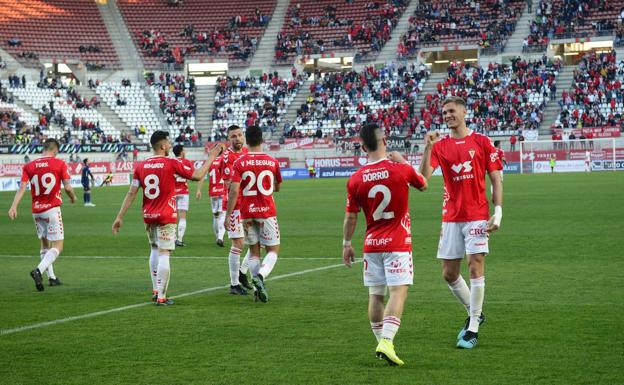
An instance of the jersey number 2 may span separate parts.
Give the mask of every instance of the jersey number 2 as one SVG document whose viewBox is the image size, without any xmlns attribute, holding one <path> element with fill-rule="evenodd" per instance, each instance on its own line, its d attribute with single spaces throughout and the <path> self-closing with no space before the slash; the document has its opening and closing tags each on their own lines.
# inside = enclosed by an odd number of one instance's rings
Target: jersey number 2
<svg viewBox="0 0 624 385">
<path fill-rule="evenodd" d="M 381 219 L 391 219 L 395 216 L 393 211 L 384 211 L 390 203 L 391 197 L 391 191 L 387 186 L 383 185 L 374 185 L 369 191 L 368 198 L 374 199 L 380 192 L 383 197 L 379 205 L 373 213 L 373 220 L 377 221 Z"/>
</svg>

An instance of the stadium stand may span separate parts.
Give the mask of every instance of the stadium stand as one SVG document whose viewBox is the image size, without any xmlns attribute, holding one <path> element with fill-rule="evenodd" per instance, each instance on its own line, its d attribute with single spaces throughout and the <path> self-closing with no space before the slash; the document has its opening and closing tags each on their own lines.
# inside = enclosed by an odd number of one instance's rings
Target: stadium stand
<svg viewBox="0 0 624 385">
<path fill-rule="evenodd" d="M 420 47 L 427 46 L 457 45 L 466 44 L 478 44 L 483 48 L 495 48 L 502 50 L 506 41 L 514 31 L 516 23 L 525 5 L 525 0 L 508 0 L 477 2 L 479 1 L 461 2 L 448 0 L 438 1 L 420 1 L 414 15 L 410 19 L 410 25 L 407 32 L 403 35 L 398 48 L 398 57 L 413 57 Z"/>
<path fill-rule="evenodd" d="M 119 0 L 117 3 L 128 28 L 138 50 L 141 54 L 146 68 L 155 69 L 161 68 L 170 69 L 179 65 L 186 59 L 211 57 L 228 59 L 231 67 L 247 65 L 257 46 L 276 4 L 276 0 L 245 0 L 234 2 L 215 2 L 199 0 L 187 0 L 170 4 L 162 0 Z"/>
<path fill-rule="evenodd" d="M 59 61 L 66 59 L 79 59 L 88 67 L 95 66 L 110 69 L 116 69 L 120 67 L 118 58 L 96 4 L 94 1 L 74 0 L 64 0 L 48 1 L 38 0 L 26 1 L 0 0 L 0 45 L 23 65 L 29 67 L 38 67 L 40 58 L 54 58 Z M 67 34 L 71 30 L 71 37 Z"/>
<path fill-rule="evenodd" d="M 6 87 L 0 82 L 0 144 L 29 143 L 36 138 L 36 132 L 38 128 L 38 119 L 32 114 L 25 111 L 14 103 L 13 97 L 7 91 Z"/>
<path fill-rule="evenodd" d="M 338 5 L 335 0 L 320 0 L 316 1 L 292 1 L 288 10 L 282 30 L 278 35 L 275 51 L 276 64 L 290 64 L 297 55 L 319 54 L 340 51 L 358 51 L 358 57 L 374 58 L 390 38 L 393 29 L 396 25 L 407 4 L 406 0 L 373 1 L 367 0 L 349 0 Z"/>
<path fill-rule="evenodd" d="M 558 0 L 551 0 L 547 1 L 541 0 L 536 9 L 536 19 L 531 22 L 530 28 L 531 32 L 527 39 L 529 47 L 540 47 L 544 50 L 548 42 L 553 39 L 575 37 L 585 37 L 607 35 L 612 35 L 617 26 L 624 2 L 620 1 L 609 2 L 605 1 L 575 0 L 562 1 Z"/>
<path fill-rule="evenodd" d="M 220 77 L 217 81 L 215 101 L 215 109 L 213 113 L 213 129 L 212 138 L 218 140 L 225 137 L 227 127 L 234 124 L 244 127 L 254 124 L 259 126 L 265 131 L 274 132 L 283 115 L 297 94 L 300 86 L 304 84 L 304 77 L 300 75 L 293 78 L 285 79 L 281 77 L 276 73 L 266 73 L 258 77 L 249 76 L 244 78 L 238 77 Z"/>
<path fill-rule="evenodd" d="M 556 95 L 556 78 L 561 67 L 561 61 L 550 62 L 545 59 L 538 61 L 525 61 L 518 58 L 512 61 L 512 65 L 495 63 L 491 63 L 486 67 L 471 64 L 455 63 L 448 67 L 448 78 L 442 83 L 437 83 L 437 93 L 425 95 L 425 106 L 421 108 L 421 130 L 439 129 L 443 132 L 449 132 L 441 117 L 441 104 L 446 96 L 463 96 L 467 102 L 467 121 L 472 130 L 493 134 L 496 130 L 501 135 L 509 135 L 517 130 L 534 129 L 539 128 L 546 103 Z"/>
<path fill-rule="evenodd" d="M 121 120 L 134 130 L 135 136 L 144 143 L 148 143 L 151 133 L 157 130 L 164 130 L 158 118 L 154 114 L 149 102 L 145 97 L 143 89 L 140 84 L 133 83 L 129 80 L 125 79 L 120 83 L 97 83 L 96 92 L 110 108 L 117 113 Z"/>
<path fill-rule="evenodd" d="M 624 105 L 622 85 L 624 84 L 624 60 L 617 64 L 615 52 L 598 54 L 592 53 L 587 54 L 583 57 L 574 73 L 574 80 L 571 90 L 562 92 L 562 98 L 559 102 L 562 110 L 552 128 L 578 128 L 608 126 L 621 126 L 623 122 L 622 115 Z"/>
<path fill-rule="evenodd" d="M 297 119 L 290 130 L 285 133 L 286 137 L 321 136 L 350 137 L 356 135 L 362 125 L 367 122 L 376 122 L 389 134 L 412 133 L 417 123 L 413 109 L 414 103 L 428 75 L 425 65 L 417 66 L 412 64 L 408 66 L 389 66 L 377 69 L 371 66 L 359 73 L 355 72 L 328 74 L 314 81 L 309 88 L 312 94 L 297 112 Z"/>
</svg>

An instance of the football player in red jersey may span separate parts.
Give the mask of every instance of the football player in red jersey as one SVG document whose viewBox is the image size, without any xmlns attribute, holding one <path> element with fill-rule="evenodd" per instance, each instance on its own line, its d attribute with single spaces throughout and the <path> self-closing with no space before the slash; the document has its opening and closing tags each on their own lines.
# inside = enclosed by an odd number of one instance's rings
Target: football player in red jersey
<svg viewBox="0 0 624 385">
<path fill-rule="evenodd" d="M 351 176 L 347 185 L 347 201 L 343 232 L 343 261 L 349 268 L 354 260 L 354 251 L 351 242 L 357 223 L 357 213 L 362 210 L 366 218 L 367 226 L 363 249 L 364 273 L 364 285 L 369 288 L 369 317 L 371 328 L 378 342 L 376 355 L 387 360 L 390 365 L 403 365 L 403 361 L 395 353 L 393 339 L 398 330 L 409 286 L 413 284 L 413 271 L 411 229 L 408 203 L 409 199 L 409 185 L 423 192 L 427 187 L 426 179 L 421 175 L 396 151 L 386 155 L 386 140 L 382 131 L 376 124 L 367 124 L 360 131 L 362 147 L 368 154 L 368 163 Z M 384 309 L 385 290 L 389 290 L 389 299 Z"/>
<path fill-rule="evenodd" d="M 183 240 L 186 229 L 186 219 L 189 208 L 189 196 L 187 179 L 177 176 L 176 179 L 176 203 L 178 211 L 178 219 L 177 238 L 175 244 L 178 247 L 182 247 L 186 246 Z M 178 144 L 173 147 L 173 152 L 177 159 L 192 170 L 194 170 L 194 163 L 186 158 L 184 148 L 182 145 Z"/>
<path fill-rule="evenodd" d="M 249 249 L 241 264 L 240 258 L 244 245 L 244 231 L 242 221 L 240 215 L 240 200 L 238 200 L 230 216 L 225 216 L 226 228 L 228 235 L 232 242 L 228 258 L 230 278 L 230 294 L 237 295 L 246 295 L 248 290 L 253 289 L 247 277 L 247 272 L 249 268 L 248 262 L 250 254 Z M 230 187 L 232 175 L 232 168 L 235 161 L 241 156 L 247 153 L 248 149 L 244 145 L 244 136 L 240 127 L 233 125 L 228 128 L 228 139 L 229 147 L 224 152 L 221 157 L 221 173 L 225 187 L 223 203 L 223 209 L 227 211 L 227 206 L 228 192 Z"/>
<path fill-rule="evenodd" d="M 273 191 L 279 191 L 282 180 L 279 165 L 276 159 L 262 151 L 262 130 L 257 126 L 249 126 L 246 131 L 245 138 L 250 152 L 239 157 L 233 165 L 226 217 L 231 215 L 236 206 L 240 207 L 240 215 L 244 229 L 244 240 L 250 250 L 249 266 L 256 295 L 261 302 L 268 302 L 268 295 L 264 282 L 276 264 L 279 250 L 280 238 L 279 229 L 273 197 Z M 260 258 L 261 245 L 266 248 L 267 254 L 260 265 Z M 228 221 L 226 225 L 229 230 L 234 230 L 235 223 Z"/>
<path fill-rule="evenodd" d="M 217 246 L 224 247 L 224 243 L 223 239 L 225 234 L 225 229 L 224 225 L 225 221 L 225 212 L 223 208 L 224 182 L 221 173 L 221 165 L 222 157 L 219 155 L 213 162 L 210 167 L 208 175 L 209 183 L 209 194 L 213 216 L 213 231 L 216 237 Z M 203 180 L 199 180 L 197 184 L 196 194 L 195 195 L 197 200 L 200 200 L 202 195 L 201 191 L 203 186 Z"/>
<path fill-rule="evenodd" d="M 461 97 L 449 97 L 443 103 L 443 118 L 451 133 L 440 140 L 438 132 L 431 132 L 426 135 L 424 152 L 420 168 L 421 173 L 427 178 L 431 175 L 435 168 L 440 167 L 444 178 L 444 193 L 442 215 L 442 228 L 437 257 L 442 261 L 443 275 L 451 291 L 465 308 L 468 314 L 465 324 L 457 336 L 457 347 L 471 349 L 477 345 L 479 325 L 486 320 L 482 313 L 485 283 L 484 274 L 485 256 L 489 253 L 488 243 L 489 235 L 497 230 L 501 225 L 503 199 L 501 174 L 502 166 L 499 154 L 489 137 L 469 130 L 465 124 L 466 104 Z M 487 173 L 493 186 L 492 199 L 495 207 L 493 216 L 489 217 L 489 207 L 485 190 L 485 177 Z M 471 284 L 470 289 L 460 274 L 461 260 L 467 255 Z"/>
<path fill-rule="evenodd" d="M 219 144 L 211 149 L 206 163 L 200 168 L 193 170 L 176 159 L 168 157 L 171 144 L 168 138 L 169 133 L 164 131 L 157 131 L 152 134 L 150 141 L 154 155 L 138 165 L 134 172 L 132 183 L 112 227 L 113 234 L 118 234 L 123 222 L 123 218 L 135 199 L 140 186 L 143 190 L 143 213 L 146 231 L 151 248 L 150 261 L 150 266 L 153 288 L 153 299 L 157 305 L 171 305 L 175 303 L 166 296 L 169 279 L 170 269 L 169 256 L 175 248 L 177 214 L 175 185 L 177 176 L 197 181 L 205 177 L 211 163 L 223 146 Z"/>
<path fill-rule="evenodd" d="M 59 142 L 51 138 L 44 141 L 42 157 L 26 164 L 23 169 L 20 188 L 17 192 L 8 214 L 12 220 L 16 218 L 18 205 L 25 193 L 28 184 L 30 184 L 32 199 L 32 212 L 40 244 L 40 252 L 41 262 L 30 274 L 38 291 L 43 291 L 42 272 L 47 271 L 50 286 L 61 285 L 60 280 L 55 276 L 52 265 L 63 249 L 64 231 L 60 207 L 62 203 L 60 188 L 62 182 L 65 191 L 72 204 L 77 200 L 72 186 L 66 163 L 60 159 L 56 158 L 60 147 Z"/>
</svg>

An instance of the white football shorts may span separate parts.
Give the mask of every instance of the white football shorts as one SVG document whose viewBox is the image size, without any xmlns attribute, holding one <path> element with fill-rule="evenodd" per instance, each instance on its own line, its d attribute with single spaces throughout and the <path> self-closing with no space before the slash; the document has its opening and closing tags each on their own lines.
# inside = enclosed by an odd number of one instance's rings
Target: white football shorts
<svg viewBox="0 0 624 385">
<path fill-rule="evenodd" d="M 245 243 L 248 245 L 254 245 L 259 243 L 263 246 L 276 246 L 280 244 L 279 226 L 276 217 L 272 217 L 268 218 L 244 219 L 243 224 L 245 235 Z"/>
<path fill-rule="evenodd" d="M 480 221 L 462 222 L 443 222 L 439 242 L 437 258 L 442 259 L 461 259 L 466 255 L 482 253 L 487 254 L 489 251 L 488 245 L 489 235 L 486 230 L 487 224 L 487 220 L 478 220 Z"/>
<path fill-rule="evenodd" d="M 155 224 L 146 224 L 145 227 L 147 234 L 149 242 L 152 248 L 157 248 L 165 250 L 174 250 L 176 238 L 177 228 L 176 224 L 157 225 Z"/>
<path fill-rule="evenodd" d="M 245 235 L 241 218 L 240 214 L 240 210 L 234 210 L 231 214 L 229 218 L 226 218 L 226 220 L 230 221 L 231 226 L 235 229 L 232 231 L 228 230 L 228 238 L 233 239 L 244 238 Z"/>
<path fill-rule="evenodd" d="M 64 231 L 60 207 L 55 207 L 41 213 L 33 214 L 33 218 L 35 223 L 38 239 L 46 239 L 50 241 L 58 241 L 64 239 Z"/>
<path fill-rule="evenodd" d="M 177 195 L 176 198 L 176 202 L 177 210 L 189 211 L 189 195 L 187 194 L 183 194 L 181 195 Z"/>
<path fill-rule="evenodd" d="M 363 260 L 364 263 L 363 276 L 364 285 L 368 287 L 375 286 L 388 286 L 413 285 L 413 264 L 411 252 L 384 252 L 382 253 L 364 253 Z"/>
<path fill-rule="evenodd" d="M 219 197 L 210 197 L 211 201 L 212 212 L 213 214 L 217 214 L 223 211 L 222 208 L 222 203 L 223 199 L 222 196 L 217 196 Z"/>
</svg>

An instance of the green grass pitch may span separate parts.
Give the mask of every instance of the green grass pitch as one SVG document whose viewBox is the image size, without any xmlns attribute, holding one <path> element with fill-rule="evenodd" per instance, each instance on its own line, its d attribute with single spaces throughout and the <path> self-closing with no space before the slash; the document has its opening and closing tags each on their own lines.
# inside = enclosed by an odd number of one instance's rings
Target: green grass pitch
<svg viewBox="0 0 624 385">
<path fill-rule="evenodd" d="M 506 175 L 504 214 L 501 231 L 492 237 L 487 259 L 485 312 L 489 321 L 481 328 L 479 346 L 470 352 L 454 349 L 455 337 L 466 316 L 444 283 L 435 255 L 440 227 L 441 178 L 432 178 L 427 193 L 411 192 L 411 205 L 415 276 L 395 344 L 400 357 L 406 361 L 404 368 L 389 367 L 374 357 L 375 342 L 366 316 L 367 292 L 361 281 L 361 263 L 349 270 L 341 265 L 341 241 L 346 179 L 286 181 L 276 198 L 283 245 L 273 276 L 282 278 L 266 283 L 272 300 L 268 304 L 253 303 L 251 299 L 231 296 L 220 286 L 228 285 L 227 249 L 214 245 L 208 200 L 192 201 L 186 238 L 188 247 L 175 250 L 169 293 L 174 296 L 215 287 L 219 288 L 179 298 L 175 307 L 161 308 L 144 305 L 62 323 L 55 322 L 6 335 L 7 330 L 148 302 L 149 298 L 148 245 L 141 222 L 139 198 L 127 216 L 121 234 L 115 238 L 109 229 L 127 188 L 96 188 L 93 193 L 94 208 L 65 204 L 63 210 L 66 238 L 64 251 L 54 266 L 64 285 L 36 292 L 28 273 L 38 262 L 38 246 L 30 213 L 30 197 L 23 199 L 17 220 L 11 223 L 6 215 L 14 193 L 0 193 L 0 350 L 0 384 L 492 384 L 624 384 L 624 236 L 624 173 L 605 172 L 588 174 Z M 361 215 L 354 244 L 360 254 L 364 223 Z"/>
</svg>

